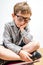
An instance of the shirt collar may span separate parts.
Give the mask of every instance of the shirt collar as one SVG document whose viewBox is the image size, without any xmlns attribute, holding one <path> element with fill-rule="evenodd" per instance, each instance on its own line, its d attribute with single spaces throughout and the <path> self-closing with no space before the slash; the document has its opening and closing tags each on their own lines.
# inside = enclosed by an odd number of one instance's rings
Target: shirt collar
<svg viewBox="0 0 43 65">
<path fill-rule="evenodd" d="M 12 21 L 11 26 L 19 29 L 15 23 L 16 22 Z"/>
</svg>

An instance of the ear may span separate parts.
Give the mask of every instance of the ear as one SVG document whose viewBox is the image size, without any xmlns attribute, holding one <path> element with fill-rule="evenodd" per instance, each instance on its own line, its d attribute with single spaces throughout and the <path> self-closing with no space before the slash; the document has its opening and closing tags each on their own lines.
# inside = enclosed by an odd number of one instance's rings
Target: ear
<svg viewBox="0 0 43 65">
<path fill-rule="evenodd" d="M 15 16 L 13 12 L 12 15 L 13 19 Z"/>
</svg>

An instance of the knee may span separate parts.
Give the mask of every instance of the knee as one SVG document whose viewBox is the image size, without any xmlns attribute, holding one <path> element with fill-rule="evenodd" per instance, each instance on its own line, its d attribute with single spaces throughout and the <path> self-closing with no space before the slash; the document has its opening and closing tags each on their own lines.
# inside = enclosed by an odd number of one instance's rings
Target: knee
<svg viewBox="0 0 43 65">
<path fill-rule="evenodd" d="M 40 43 L 38 42 L 37 43 L 36 41 L 35 46 L 37 49 L 40 47 Z"/>
</svg>

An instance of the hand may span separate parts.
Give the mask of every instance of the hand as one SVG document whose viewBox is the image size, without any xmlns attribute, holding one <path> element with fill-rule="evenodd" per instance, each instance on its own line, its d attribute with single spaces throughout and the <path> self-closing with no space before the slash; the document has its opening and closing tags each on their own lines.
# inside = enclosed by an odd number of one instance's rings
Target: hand
<svg viewBox="0 0 43 65">
<path fill-rule="evenodd" d="M 27 25 L 29 23 L 26 23 L 20 27 L 21 32 L 23 29 L 24 31 L 24 29 Z"/>
<path fill-rule="evenodd" d="M 19 53 L 20 56 L 22 61 L 31 62 L 32 62 L 32 59 L 28 56 L 33 56 L 27 52 L 23 50 L 22 49 Z"/>
</svg>

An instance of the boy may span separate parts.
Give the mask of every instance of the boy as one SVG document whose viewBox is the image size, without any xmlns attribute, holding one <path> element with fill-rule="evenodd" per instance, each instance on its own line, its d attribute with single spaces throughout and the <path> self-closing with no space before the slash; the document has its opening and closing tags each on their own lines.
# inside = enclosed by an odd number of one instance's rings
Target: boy
<svg viewBox="0 0 43 65">
<path fill-rule="evenodd" d="M 27 24 L 30 22 L 31 19 L 30 18 L 32 14 L 31 10 L 28 4 L 27 4 L 27 2 L 20 2 L 20 3 L 18 3 L 14 6 L 14 10 L 12 14 L 13 21 L 9 23 L 5 24 L 5 30 L 4 30 L 4 34 L 3 34 L 3 45 L 7 48 L 5 48 L 2 46 L 0 47 L 1 49 L 2 50 L 3 47 L 3 54 L 1 50 L 1 52 L 0 55 L 1 57 L 0 58 L 5 60 L 22 60 L 22 61 L 28 61 L 28 62 L 32 62 L 32 59 L 29 57 L 32 56 L 30 53 L 34 52 L 36 50 L 39 48 L 39 43 L 38 42 L 37 43 L 32 41 L 32 39 L 33 38 L 32 35 L 29 33 L 28 25 Z M 5 53 L 4 51 L 6 51 Z M 10 53 L 8 54 L 8 53 Z M 9 55 L 9 54 L 11 54 Z M 7 54 L 6 54 L 7 53 Z M 3 57 L 2 57 L 3 56 Z M 10 56 L 10 57 L 9 57 Z"/>
</svg>

